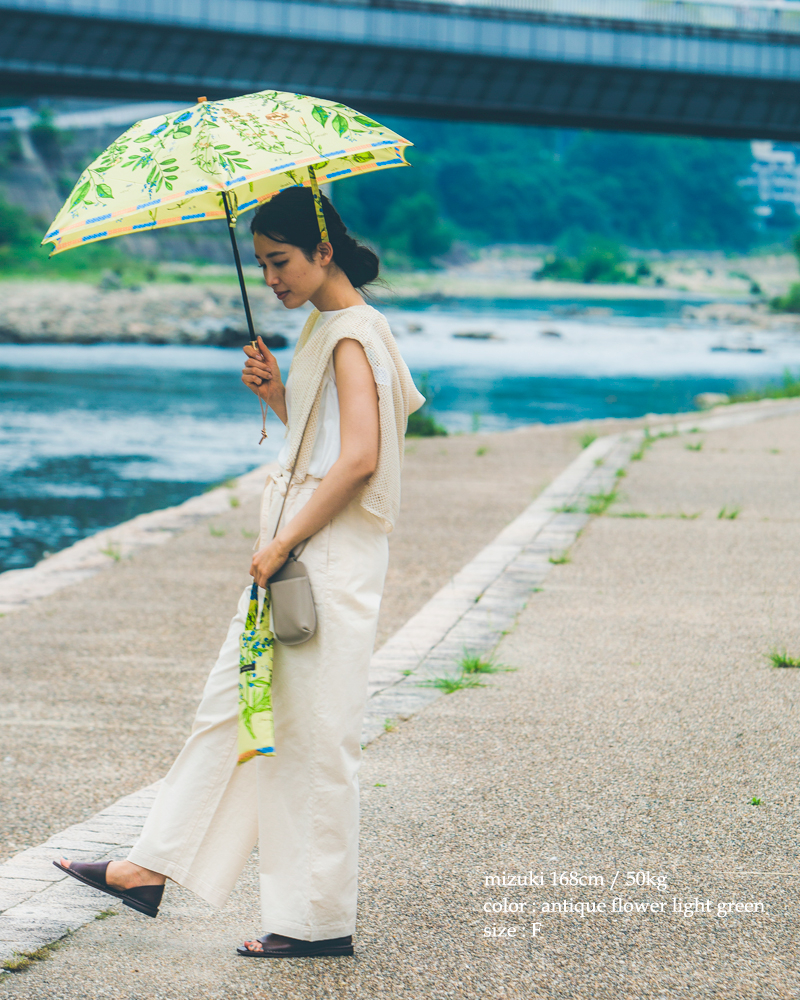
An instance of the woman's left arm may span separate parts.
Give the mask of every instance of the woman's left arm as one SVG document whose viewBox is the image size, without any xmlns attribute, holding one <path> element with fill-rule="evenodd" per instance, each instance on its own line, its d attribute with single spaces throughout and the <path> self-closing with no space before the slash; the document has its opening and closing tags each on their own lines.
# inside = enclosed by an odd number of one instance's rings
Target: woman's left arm
<svg viewBox="0 0 800 1000">
<path fill-rule="evenodd" d="M 274 539 L 253 556 L 250 572 L 260 587 L 264 587 L 269 579 L 284 563 L 295 546 L 318 531 L 340 513 L 363 488 L 377 467 L 380 432 L 378 397 L 373 373 L 363 347 L 357 340 L 343 339 L 338 342 L 333 354 L 339 403 L 341 448 L 339 457 L 302 510 L 280 530 Z"/>
</svg>

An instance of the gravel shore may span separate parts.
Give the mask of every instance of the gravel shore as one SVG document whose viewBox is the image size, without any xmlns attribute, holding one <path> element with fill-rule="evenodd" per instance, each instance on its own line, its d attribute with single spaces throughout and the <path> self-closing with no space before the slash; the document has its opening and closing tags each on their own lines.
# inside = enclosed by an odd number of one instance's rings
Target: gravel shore
<svg viewBox="0 0 800 1000">
<path fill-rule="evenodd" d="M 67 281 L 5 281 L 0 284 L 0 343 L 130 343 L 179 344 L 241 347 L 249 339 L 238 285 L 218 283 L 147 283 L 131 288 L 114 288 L 114 275 L 108 275 L 107 286 Z M 257 331 L 263 335 L 285 325 L 285 318 L 271 315 L 278 304 L 273 292 L 254 279 L 247 285 Z"/>
</svg>

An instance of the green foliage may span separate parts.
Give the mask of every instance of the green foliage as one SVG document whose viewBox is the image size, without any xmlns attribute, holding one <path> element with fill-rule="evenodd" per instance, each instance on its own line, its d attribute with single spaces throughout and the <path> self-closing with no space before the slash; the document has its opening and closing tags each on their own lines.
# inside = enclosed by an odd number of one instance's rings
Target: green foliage
<svg viewBox="0 0 800 1000">
<path fill-rule="evenodd" d="M 431 193 L 422 190 L 415 194 L 401 198 L 394 202 L 388 211 L 383 225 L 381 243 L 385 249 L 393 251 L 413 266 L 429 266 L 432 259 L 446 254 L 452 243 L 452 229 L 440 219 L 438 204 Z"/>
<path fill-rule="evenodd" d="M 67 138 L 55 127 L 52 110 L 44 106 L 39 113 L 39 117 L 30 130 L 31 139 L 39 154 L 48 166 L 54 166 L 61 162 L 62 154 L 62 147 Z"/>
<path fill-rule="evenodd" d="M 637 277 L 623 266 L 628 256 L 618 243 L 601 237 L 587 237 L 582 240 L 576 256 L 567 256 L 561 247 L 554 254 L 547 257 L 543 266 L 533 277 L 538 280 L 547 279 L 562 281 L 576 281 L 586 283 L 637 283 Z"/>
<path fill-rule="evenodd" d="M 44 224 L 40 224 L 17 206 L 11 204 L 0 195 L 0 268 L 6 274 L 20 273 L 31 276 L 62 277 L 96 275 L 111 267 L 121 275 L 131 264 L 113 241 L 81 247 L 49 259 L 50 247 L 39 246 L 44 232 Z"/>
<path fill-rule="evenodd" d="M 736 507 L 728 508 L 726 504 L 720 510 L 717 515 L 717 519 L 722 519 L 735 520 L 741 512 L 740 508 Z"/>
<path fill-rule="evenodd" d="M 350 227 L 384 247 L 392 237 L 385 225 L 394 205 L 421 191 L 429 193 L 437 209 L 435 217 L 449 221 L 461 237 L 480 243 L 556 243 L 565 232 L 577 228 L 615 242 L 645 248 L 745 248 L 756 240 L 754 218 L 737 180 L 749 173 L 751 158 L 748 142 L 562 130 L 505 125 L 469 124 L 386 118 L 385 123 L 416 143 L 408 155 L 414 169 L 371 174 L 335 187 L 336 205 Z M 410 221 L 400 211 L 391 215 L 393 224 L 405 228 Z M 425 220 L 426 233 L 434 219 Z"/>
<path fill-rule="evenodd" d="M 22 158 L 22 148 L 19 134 L 15 129 L 8 132 L 0 133 L 0 169 L 5 169 L 11 164 L 19 162 Z"/>
<path fill-rule="evenodd" d="M 568 552 L 563 552 L 562 554 L 550 556 L 548 561 L 554 565 L 561 565 L 569 563 L 571 561 Z"/>
<path fill-rule="evenodd" d="M 409 415 L 406 436 L 411 437 L 420 437 L 447 436 L 448 432 L 442 425 L 438 424 L 434 417 L 430 414 L 425 412 L 426 408 L 423 408 Z"/>
<path fill-rule="evenodd" d="M 742 393 L 729 396 L 729 403 L 751 402 L 766 398 L 780 399 L 785 398 L 792 398 L 800 396 L 800 372 L 795 377 L 787 367 L 784 372 L 780 385 L 771 383 L 761 388 L 746 391 Z M 796 286 L 800 290 L 800 285 Z"/>
<path fill-rule="evenodd" d="M 436 392 L 430 386 L 428 374 L 423 372 L 419 381 L 419 390 L 426 399 L 426 403 L 418 410 L 409 415 L 406 432 L 406 437 L 424 437 L 447 436 L 447 430 L 437 422 L 429 411 L 429 405 Z"/>
<path fill-rule="evenodd" d="M 579 442 L 582 449 L 589 447 L 597 438 L 597 434 L 593 432 L 587 432 L 582 434 L 579 438 Z"/>
<path fill-rule="evenodd" d="M 793 283 L 786 294 L 782 296 L 776 296 L 770 302 L 770 306 L 773 311 L 782 312 L 796 313 L 800 312 L 800 283 Z"/>
</svg>

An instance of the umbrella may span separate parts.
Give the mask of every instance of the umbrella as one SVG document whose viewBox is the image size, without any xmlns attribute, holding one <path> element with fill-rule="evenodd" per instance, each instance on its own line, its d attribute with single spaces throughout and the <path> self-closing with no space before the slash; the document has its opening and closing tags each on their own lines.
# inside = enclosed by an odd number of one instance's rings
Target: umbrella
<svg viewBox="0 0 800 1000">
<path fill-rule="evenodd" d="M 265 91 L 221 101 L 208 101 L 202 96 L 192 108 L 137 122 L 106 149 L 83 172 L 42 242 L 55 244 L 51 255 L 88 243 L 121 235 L 226 217 L 251 341 L 255 345 L 256 337 L 234 230 L 239 213 L 255 208 L 286 187 L 303 185 L 312 188 L 322 241 L 327 238 L 318 185 L 372 171 L 407 165 L 403 152 L 410 141 L 346 105 L 292 93 Z"/>
</svg>

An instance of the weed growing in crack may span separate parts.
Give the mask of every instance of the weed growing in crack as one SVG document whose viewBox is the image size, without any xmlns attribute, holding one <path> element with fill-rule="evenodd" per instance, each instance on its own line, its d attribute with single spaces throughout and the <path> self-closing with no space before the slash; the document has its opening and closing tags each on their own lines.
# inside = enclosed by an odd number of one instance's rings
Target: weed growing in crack
<svg viewBox="0 0 800 1000">
<path fill-rule="evenodd" d="M 584 512 L 590 515 L 602 515 L 617 500 L 617 494 L 615 490 L 605 493 L 598 493 L 589 496 Z"/>
<path fill-rule="evenodd" d="M 790 657 L 785 648 L 781 649 L 773 648 L 767 655 L 768 660 L 770 661 L 773 667 L 780 668 L 800 668 L 800 658 Z"/>
<path fill-rule="evenodd" d="M 44 960 L 48 958 L 55 949 L 59 946 L 59 942 L 53 942 L 32 951 L 19 952 L 15 952 L 11 958 L 3 962 L 2 968 L 8 972 L 17 972 L 25 969 L 35 962 Z"/>
</svg>

